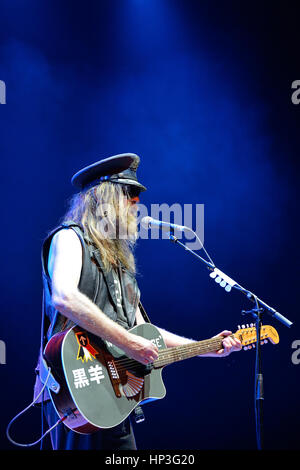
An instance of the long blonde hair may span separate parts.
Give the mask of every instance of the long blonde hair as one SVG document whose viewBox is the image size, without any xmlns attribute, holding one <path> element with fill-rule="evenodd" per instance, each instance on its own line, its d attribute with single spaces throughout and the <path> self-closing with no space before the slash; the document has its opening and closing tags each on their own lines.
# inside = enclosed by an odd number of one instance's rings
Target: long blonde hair
<svg viewBox="0 0 300 470">
<path fill-rule="evenodd" d="M 98 185 L 82 191 L 71 198 L 69 208 L 62 221 L 72 220 L 80 225 L 88 239 L 99 249 L 104 268 L 108 271 L 119 266 L 120 264 L 133 273 L 135 273 L 135 262 L 133 250 L 137 237 L 137 227 L 136 216 L 132 210 L 132 205 L 128 203 L 126 186 L 119 184 L 106 181 Z"/>
</svg>

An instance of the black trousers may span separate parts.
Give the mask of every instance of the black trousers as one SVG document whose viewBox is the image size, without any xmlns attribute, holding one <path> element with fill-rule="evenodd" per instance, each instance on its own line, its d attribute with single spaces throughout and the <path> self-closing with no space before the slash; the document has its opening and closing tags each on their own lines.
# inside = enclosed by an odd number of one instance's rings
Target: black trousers
<svg viewBox="0 0 300 470">
<path fill-rule="evenodd" d="M 130 418 L 128 418 L 117 426 L 109 429 L 102 429 L 92 434 L 85 435 L 74 432 L 61 423 L 50 432 L 52 446 L 53 450 L 136 450 L 136 444 Z M 46 401 L 43 406 L 45 415 L 48 423 L 49 428 L 55 424 L 59 418 L 53 406 L 51 401 Z"/>
</svg>

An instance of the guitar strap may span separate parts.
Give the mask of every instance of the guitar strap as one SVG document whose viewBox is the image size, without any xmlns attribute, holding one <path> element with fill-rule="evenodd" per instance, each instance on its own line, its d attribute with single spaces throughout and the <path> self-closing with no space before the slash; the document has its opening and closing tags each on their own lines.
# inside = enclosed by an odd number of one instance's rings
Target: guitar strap
<svg viewBox="0 0 300 470">
<path fill-rule="evenodd" d="M 139 307 L 142 315 L 145 321 L 145 322 L 150 323 L 151 323 L 151 322 L 140 300 L 139 302 Z"/>
<path fill-rule="evenodd" d="M 45 384 L 47 383 L 47 387 L 51 389 L 53 392 L 58 393 L 60 389 L 59 383 L 57 382 L 52 374 L 43 354 L 46 343 L 47 338 L 46 334 L 45 321 L 48 317 L 46 317 L 45 312 L 45 299 L 43 293 L 42 308 L 41 331 L 41 335 L 40 354 L 39 358 L 38 371 L 39 377 L 42 383 Z M 50 323 L 48 320 L 49 325 L 50 327 Z"/>
</svg>

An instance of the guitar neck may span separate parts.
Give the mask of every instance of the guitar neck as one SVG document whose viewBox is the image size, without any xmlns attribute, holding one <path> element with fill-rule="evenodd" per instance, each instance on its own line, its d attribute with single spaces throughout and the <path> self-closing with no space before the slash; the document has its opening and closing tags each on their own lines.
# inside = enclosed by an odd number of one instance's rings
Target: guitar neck
<svg viewBox="0 0 300 470">
<path fill-rule="evenodd" d="M 196 342 L 192 342 L 181 346 L 172 347 L 159 351 L 159 355 L 158 359 L 153 362 L 154 368 L 159 368 L 175 362 L 201 355 L 216 351 L 222 348 L 223 337 L 216 337 L 218 338 L 213 338 Z"/>
</svg>

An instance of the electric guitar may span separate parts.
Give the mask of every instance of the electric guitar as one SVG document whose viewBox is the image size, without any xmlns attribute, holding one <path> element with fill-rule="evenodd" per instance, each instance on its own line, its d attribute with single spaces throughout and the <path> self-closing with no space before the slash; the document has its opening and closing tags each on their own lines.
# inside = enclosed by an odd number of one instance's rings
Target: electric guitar
<svg viewBox="0 0 300 470">
<path fill-rule="evenodd" d="M 78 433 L 89 434 L 94 432 L 101 428 L 111 428 L 122 422 L 138 405 L 162 398 L 167 394 L 162 379 L 162 370 L 165 365 L 221 349 L 224 337 L 217 337 L 176 347 L 167 348 L 159 331 L 155 326 L 149 323 L 145 323 L 128 330 L 133 334 L 141 336 L 154 342 L 158 346 L 159 356 L 154 362 L 146 366 L 126 356 L 122 350 L 108 342 L 75 326 L 68 330 L 56 334 L 50 339 L 45 348 L 44 355 L 53 375 L 59 386 L 56 392 L 48 388 L 51 399 L 58 415 L 67 427 Z M 240 328 L 233 336 L 240 340 L 244 350 L 256 345 L 256 327 Z M 278 332 L 271 326 L 265 325 L 261 327 L 261 343 L 269 341 L 273 344 L 277 344 L 279 340 Z"/>
</svg>

